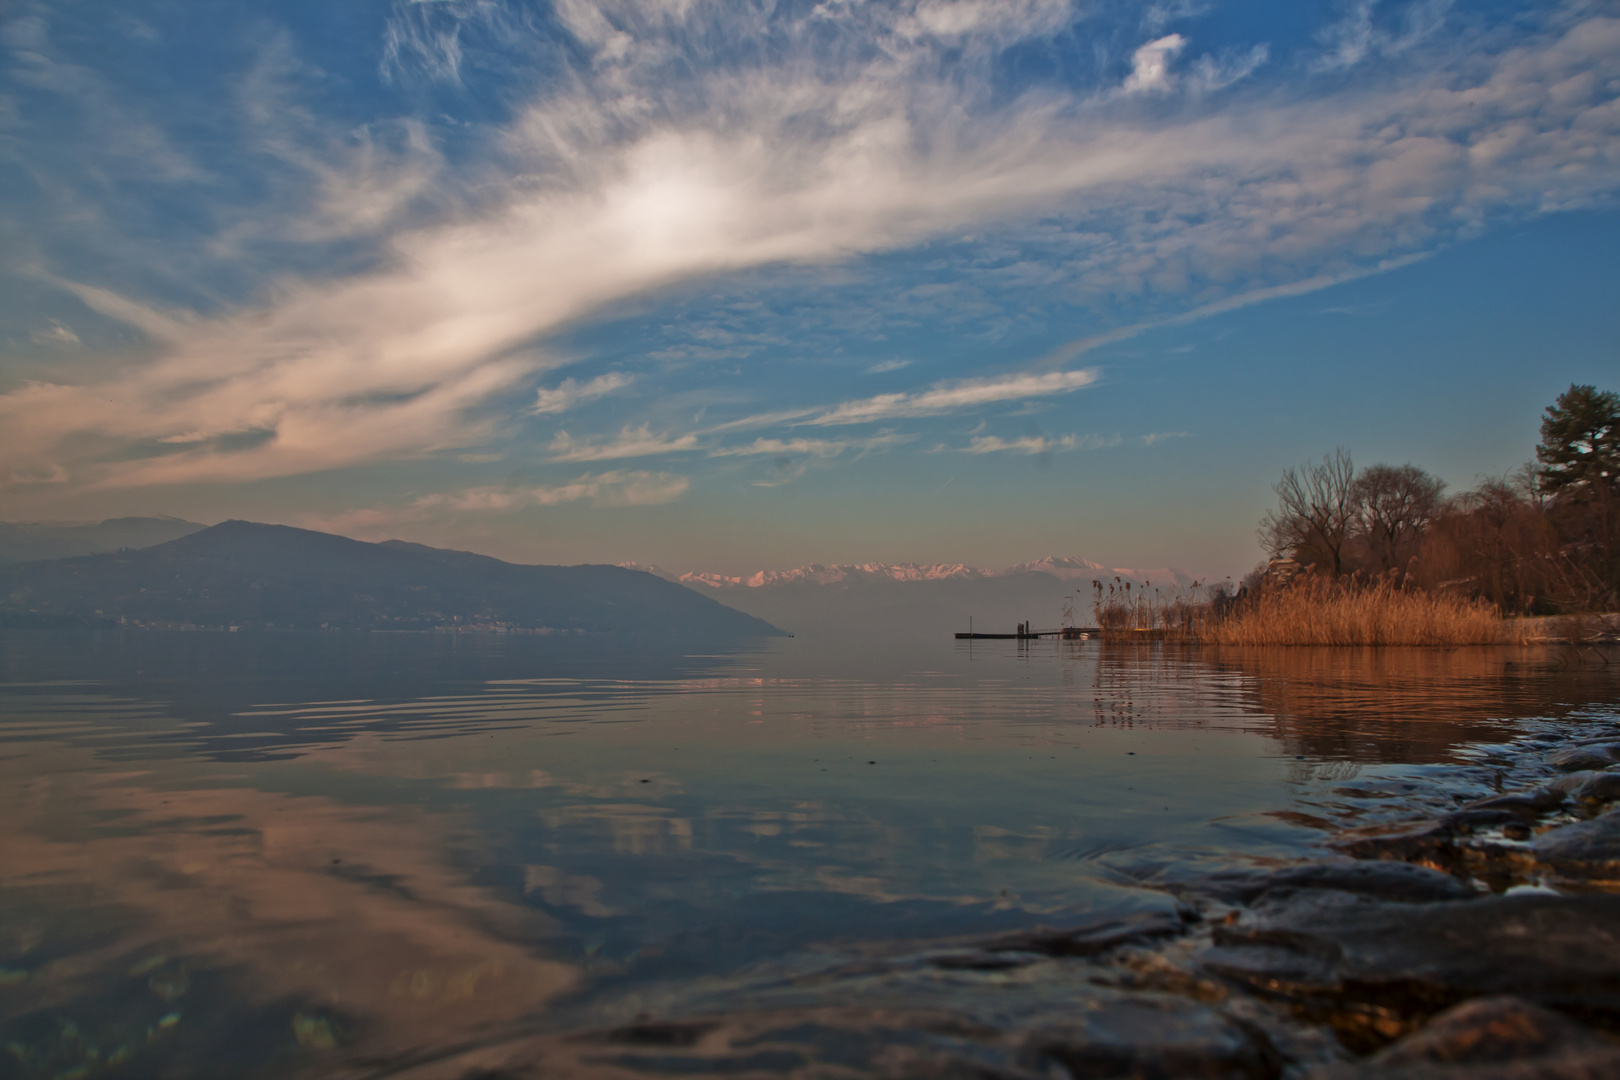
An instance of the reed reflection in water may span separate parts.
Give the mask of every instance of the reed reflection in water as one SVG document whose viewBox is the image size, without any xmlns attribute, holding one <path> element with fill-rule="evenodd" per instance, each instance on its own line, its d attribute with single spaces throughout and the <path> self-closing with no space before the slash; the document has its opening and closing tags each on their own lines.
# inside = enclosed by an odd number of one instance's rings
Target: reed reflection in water
<svg viewBox="0 0 1620 1080">
<path fill-rule="evenodd" d="M 613 654 L 587 643 L 385 635 L 139 635 L 96 638 L 9 634 L 0 646 L 0 1045 L 15 1045 L 7 1067 L 25 1076 L 319 1072 L 341 1058 L 431 1051 L 509 1029 L 592 1024 L 657 990 L 664 1001 L 743 968 L 834 943 L 990 932 L 1094 912 L 1169 907 L 1140 866 L 1289 859 L 1308 851 L 1319 835 L 1299 812 L 1348 766 L 1376 768 L 1442 760 L 1469 742 L 1509 738 L 1517 720 L 1613 707 L 1615 675 L 1523 651 L 1230 652 L 1100 648 L 1095 642 L 969 648 L 946 642 L 858 643 L 846 650 L 793 641 L 707 655 Z"/>
</svg>

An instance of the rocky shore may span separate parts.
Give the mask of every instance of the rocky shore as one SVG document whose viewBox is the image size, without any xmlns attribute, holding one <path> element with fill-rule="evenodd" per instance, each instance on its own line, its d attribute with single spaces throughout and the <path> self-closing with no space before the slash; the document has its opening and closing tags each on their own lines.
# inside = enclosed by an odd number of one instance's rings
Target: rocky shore
<svg viewBox="0 0 1620 1080">
<path fill-rule="evenodd" d="M 661 999 L 647 995 L 621 1004 L 622 1021 L 584 1031 L 506 1031 L 417 1058 L 347 1062 L 336 1071 L 345 1076 L 434 1078 L 714 1076 L 956 1078 L 1199 1078 L 1335 1080 L 1568 1080 L 1620 1076 L 1620 721 L 1599 715 L 1578 724 L 1532 724 L 1512 743 L 1477 748 L 1456 763 L 1342 785 L 1320 809 L 1324 836 L 1318 861 L 1197 873 L 1173 862 L 1124 870 L 1165 898 L 1154 910 L 993 938 L 823 952 Z"/>
</svg>

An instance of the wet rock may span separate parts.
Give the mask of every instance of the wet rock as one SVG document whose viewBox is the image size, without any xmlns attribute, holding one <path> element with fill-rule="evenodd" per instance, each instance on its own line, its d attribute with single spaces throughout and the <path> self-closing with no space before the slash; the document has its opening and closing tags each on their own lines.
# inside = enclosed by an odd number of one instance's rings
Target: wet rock
<svg viewBox="0 0 1620 1080">
<path fill-rule="evenodd" d="M 752 1053 L 709 1058 L 669 1055 L 627 1054 L 581 1058 L 582 1063 L 594 1071 L 606 1066 L 634 1074 L 671 1075 L 710 1075 L 717 1076 L 743 1074 L 766 1075 L 790 1073 L 809 1064 L 809 1060 L 797 1051 L 768 1049 Z"/>
<path fill-rule="evenodd" d="M 1535 1002 L 1620 1026 L 1620 1019 L 1620 896 L 1522 894 L 1418 905 L 1390 903 L 1342 893 L 1304 892 L 1260 906 L 1242 921 L 1214 928 L 1214 946 L 1200 958 L 1204 969 L 1269 996 L 1291 999 L 1331 1024 L 1350 1047 L 1371 1050 L 1413 1023 L 1471 997 L 1511 992 Z"/>
<path fill-rule="evenodd" d="M 1563 805 L 1566 798 L 1565 793 L 1548 786 L 1523 791 L 1507 793 L 1486 798 L 1469 803 L 1462 807 L 1462 811 L 1479 810 L 1505 810 L 1517 817 L 1532 818 L 1556 809 Z"/>
<path fill-rule="evenodd" d="M 1464 899 L 1475 894 L 1472 888 L 1451 875 L 1426 867 L 1400 862 L 1359 860 L 1305 865 L 1267 872 L 1218 874 L 1199 884 L 1199 891 L 1231 903 L 1252 904 L 1263 897 L 1304 889 L 1326 889 L 1389 901 L 1414 903 Z"/>
<path fill-rule="evenodd" d="M 1548 765 L 1565 772 L 1584 770 L 1601 770 L 1620 762 L 1620 743 L 1603 743 L 1576 747 L 1550 755 L 1546 760 Z"/>
<path fill-rule="evenodd" d="M 1566 876 L 1609 881 L 1620 879 L 1620 811 L 1613 811 L 1591 820 L 1563 826 L 1543 833 L 1532 842 L 1531 849 L 1537 860 Z"/>
<path fill-rule="evenodd" d="M 1442 819 L 1431 819 L 1392 826 L 1348 831 L 1329 843 L 1330 847 L 1356 859 L 1401 861 L 1434 867 L 1448 866 L 1456 861 L 1456 825 Z"/>
<path fill-rule="evenodd" d="M 1512 995 L 1472 1000 L 1436 1016 L 1421 1031 L 1383 1050 L 1373 1060 L 1387 1064 L 1407 1064 L 1421 1061 L 1471 1063 L 1485 1063 L 1578 1050 L 1620 1050 L 1616 1045 L 1561 1015 Z"/>
<path fill-rule="evenodd" d="M 1093 1078 L 1209 1078 L 1215 1080 L 1268 1080 L 1281 1074 L 1281 1059 L 1264 1036 L 1210 1008 L 1171 998 L 1120 999 L 1079 1011 L 1072 1020 L 1037 1028 L 1027 1035 L 1018 1060 L 1033 1070 L 1054 1062 L 1077 1080 Z"/>
<path fill-rule="evenodd" d="M 1603 801 L 1620 800 L 1620 771 L 1607 771 L 1588 775 L 1571 793 L 1571 797 L 1578 800 Z"/>
<path fill-rule="evenodd" d="M 586 1037 L 606 1042 L 642 1046 L 692 1047 L 719 1025 L 713 1022 L 696 1022 L 650 1021 L 621 1026 L 596 1035 Z"/>
<path fill-rule="evenodd" d="M 522 1036 L 510 1042 L 488 1044 L 421 1070 L 401 1073 L 402 1080 L 464 1080 L 477 1069 L 512 1080 L 646 1080 L 653 1077 L 865 1077 L 880 1080 L 1052 1080 L 1049 1071 L 1032 1072 L 1016 1064 L 1022 1036 L 1002 1025 L 989 1026 L 954 1011 L 898 1009 L 867 1004 L 844 1007 L 737 1009 L 703 1018 L 644 1020 L 609 1030 Z"/>
<path fill-rule="evenodd" d="M 1026 966 L 1033 961 L 1031 957 L 1019 955 L 1015 952 L 1003 953 L 975 951 L 963 953 L 954 953 L 930 958 L 927 962 L 937 969 L 949 971 L 1004 971 Z"/>
<path fill-rule="evenodd" d="M 1447 1080 L 1481 1077 L 1515 1080 L 1620 1076 L 1620 1046 L 1560 1015 L 1516 997 L 1506 996 L 1473 1000 L 1441 1013 L 1420 1031 L 1397 1042 L 1361 1063 L 1320 1070 L 1310 1075 L 1312 1080 L 1371 1080 L 1375 1077 Z"/>
<path fill-rule="evenodd" d="M 1590 770 L 1581 770 L 1567 773 L 1550 781 L 1545 785 L 1548 789 L 1559 792 L 1568 798 L 1572 796 L 1574 791 L 1591 778 L 1600 773 Z"/>
<path fill-rule="evenodd" d="M 1447 815 L 1443 820 L 1449 826 L 1460 832 L 1468 832 L 1476 829 L 1500 826 L 1534 820 L 1540 816 L 1539 812 L 1501 808 L 1481 808 L 1479 809 L 1463 809 Z"/>
<path fill-rule="evenodd" d="M 1122 945 L 1145 943 L 1152 940 L 1182 934 L 1185 929 L 1187 916 L 1176 912 L 1142 912 L 1068 929 L 1052 929 L 1040 928 L 995 939 L 985 944 L 981 951 L 987 953 L 1029 952 L 1051 957 L 1090 957 Z"/>
</svg>

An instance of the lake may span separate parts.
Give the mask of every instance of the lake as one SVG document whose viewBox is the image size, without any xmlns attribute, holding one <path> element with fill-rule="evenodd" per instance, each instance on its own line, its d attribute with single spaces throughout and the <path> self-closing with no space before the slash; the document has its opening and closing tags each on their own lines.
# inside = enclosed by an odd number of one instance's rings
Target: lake
<svg viewBox="0 0 1620 1080">
<path fill-rule="evenodd" d="M 1281 650 L 1249 654 L 1061 643 L 785 639 L 697 650 L 575 637 L 399 634 L 10 633 L 0 633 L 0 1036 L 2 1076 L 388 1075 L 515 1038 L 587 1030 L 650 1016 L 720 1014 L 774 1000 L 805 1008 L 830 992 L 803 975 L 869 955 L 1086 919 L 1174 914 L 1178 878 L 1225 868 L 1273 866 L 1313 855 L 1329 827 L 1374 816 L 1402 780 L 1457 769 L 1459 798 L 1479 782 L 1466 768 L 1486 747 L 1616 715 L 1620 668 L 1526 650 Z M 983 991 L 965 976 L 902 988 L 940 1003 Z M 839 1005 L 879 1008 L 902 989 L 844 981 Z M 1076 991 L 1050 979 L 1017 992 L 1052 1003 Z"/>
</svg>

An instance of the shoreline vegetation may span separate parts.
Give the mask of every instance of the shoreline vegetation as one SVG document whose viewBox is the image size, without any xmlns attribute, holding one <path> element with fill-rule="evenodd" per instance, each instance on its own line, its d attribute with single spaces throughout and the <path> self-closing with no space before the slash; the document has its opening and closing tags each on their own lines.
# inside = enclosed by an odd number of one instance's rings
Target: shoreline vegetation
<svg viewBox="0 0 1620 1080">
<path fill-rule="evenodd" d="M 1319 462 L 1287 469 L 1273 487 L 1278 503 L 1260 522 L 1259 536 L 1271 559 L 1237 583 L 1194 584 L 1167 590 L 1121 581 L 1092 581 L 1094 621 L 1105 641 L 1155 640 L 1230 646 L 1448 646 L 1614 641 L 1620 597 L 1620 393 L 1572 384 L 1544 413 L 1534 460 L 1509 476 L 1485 481 L 1477 489 L 1446 498 L 1442 481 L 1414 465 L 1377 465 L 1358 471 L 1342 447 Z"/>
<path fill-rule="evenodd" d="M 1115 585 L 1108 596 L 1097 582 L 1096 624 L 1104 641 L 1152 640 L 1227 646 L 1439 646 L 1527 644 L 1540 639 L 1525 620 L 1504 618 L 1495 606 L 1478 598 L 1432 593 L 1385 578 L 1370 582 L 1325 578 L 1306 574 L 1285 586 L 1257 590 L 1237 598 L 1200 585 L 1150 596 Z"/>
</svg>

